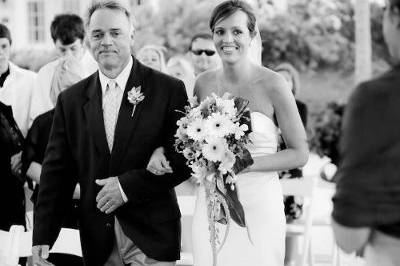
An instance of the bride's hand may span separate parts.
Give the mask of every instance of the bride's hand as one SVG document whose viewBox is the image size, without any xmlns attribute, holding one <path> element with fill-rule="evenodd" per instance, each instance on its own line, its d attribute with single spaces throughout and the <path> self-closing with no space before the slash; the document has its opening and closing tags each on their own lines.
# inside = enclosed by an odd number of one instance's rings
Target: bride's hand
<svg viewBox="0 0 400 266">
<path fill-rule="evenodd" d="M 171 167 L 170 166 L 169 162 L 165 156 L 163 147 L 158 147 L 153 153 L 146 168 L 148 171 L 156 175 L 163 175 L 167 173 L 172 173 L 173 171 Z"/>
</svg>

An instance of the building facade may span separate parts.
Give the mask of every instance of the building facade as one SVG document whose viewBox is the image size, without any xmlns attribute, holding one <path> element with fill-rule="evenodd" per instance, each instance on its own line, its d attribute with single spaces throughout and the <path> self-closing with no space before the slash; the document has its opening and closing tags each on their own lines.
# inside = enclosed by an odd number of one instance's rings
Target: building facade
<svg viewBox="0 0 400 266">
<path fill-rule="evenodd" d="M 28 48 L 50 49 L 53 45 L 50 33 L 50 25 L 55 15 L 63 13 L 73 13 L 84 17 L 86 11 L 89 4 L 96 0 L 0 0 L 0 22 L 6 25 L 11 31 L 13 42 L 13 49 L 18 50 Z M 140 11 L 140 8 L 151 5 L 154 10 L 158 9 L 159 0 L 118 0 L 122 3 L 132 9 L 134 13 Z"/>
</svg>

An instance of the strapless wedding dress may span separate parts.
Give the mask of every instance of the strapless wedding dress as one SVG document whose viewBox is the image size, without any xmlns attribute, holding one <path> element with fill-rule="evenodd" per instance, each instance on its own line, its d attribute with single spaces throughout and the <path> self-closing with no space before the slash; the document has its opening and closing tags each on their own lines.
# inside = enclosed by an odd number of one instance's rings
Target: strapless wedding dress
<svg viewBox="0 0 400 266">
<path fill-rule="evenodd" d="M 232 220 L 227 239 L 218 255 L 218 266 L 283 266 L 285 249 L 285 229 L 286 223 L 285 218 L 282 192 L 277 172 L 248 172 L 237 176 L 238 195 L 245 213 L 247 228 L 240 227 Z M 212 266 L 213 259 L 208 227 L 207 208 L 205 198 L 205 189 L 201 186 L 198 190 L 192 229 L 194 266 Z M 250 134 L 251 144 L 247 147 L 253 157 L 276 153 L 278 143 L 278 129 L 270 118 L 259 112 L 251 112 L 252 130 Z M 227 226 L 218 225 L 223 229 Z"/>
</svg>

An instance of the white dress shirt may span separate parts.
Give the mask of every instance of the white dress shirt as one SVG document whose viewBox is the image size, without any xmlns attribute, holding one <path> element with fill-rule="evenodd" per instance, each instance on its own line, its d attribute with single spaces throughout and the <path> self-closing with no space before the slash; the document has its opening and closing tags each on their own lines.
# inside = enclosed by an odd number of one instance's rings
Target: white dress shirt
<svg viewBox="0 0 400 266">
<path fill-rule="evenodd" d="M 14 118 L 24 137 L 26 137 L 27 132 L 30 126 L 30 113 L 32 101 L 33 88 L 36 78 L 36 73 L 28 70 L 23 69 L 9 62 L 10 73 L 6 79 L 2 87 L 0 87 L 0 101 L 7 105 L 11 106 L 12 108 Z"/>
<path fill-rule="evenodd" d="M 61 59 L 57 59 L 52 61 L 45 65 L 39 70 L 35 85 L 31 110 L 30 124 L 39 115 L 48 111 L 55 107 L 50 97 L 51 86 L 53 77 L 56 69 Z M 84 73 L 81 74 L 85 78 L 97 71 L 98 67 L 96 62 L 87 50 L 80 61 L 82 64 Z"/>
<path fill-rule="evenodd" d="M 119 75 L 114 79 L 112 79 L 117 84 L 118 92 L 119 92 L 116 97 L 117 97 L 117 110 L 119 111 L 127 82 L 131 72 L 131 70 L 133 63 L 132 57 L 130 57 L 128 63 Z M 99 69 L 99 76 L 102 92 L 102 96 L 103 100 L 106 92 L 107 86 L 107 85 L 111 79 L 104 75 Z M 120 190 L 124 202 L 125 202 L 129 201 L 121 186 L 118 180 L 119 191 Z"/>
</svg>

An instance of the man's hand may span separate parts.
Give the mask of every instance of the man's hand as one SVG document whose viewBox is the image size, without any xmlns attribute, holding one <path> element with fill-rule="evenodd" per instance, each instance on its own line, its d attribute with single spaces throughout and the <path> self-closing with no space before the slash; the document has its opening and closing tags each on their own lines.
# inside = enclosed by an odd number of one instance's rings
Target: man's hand
<svg viewBox="0 0 400 266">
<path fill-rule="evenodd" d="M 51 263 L 46 260 L 48 258 L 49 254 L 49 245 L 37 245 L 32 247 L 32 262 L 34 266 L 53 266 L 55 265 Z"/>
<path fill-rule="evenodd" d="M 153 153 L 146 168 L 146 170 L 154 174 L 155 175 L 163 175 L 167 173 L 173 173 L 173 171 L 171 167 L 169 162 L 165 156 L 165 152 L 163 147 L 158 147 Z"/>
<path fill-rule="evenodd" d="M 21 168 L 22 164 L 21 159 L 22 152 L 18 152 L 20 153 L 14 154 L 11 158 L 11 168 L 12 174 L 19 177 L 21 174 Z"/>
<path fill-rule="evenodd" d="M 110 178 L 98 180 L 95 181 L 97 185 L 104 186 L 97 195 L 96 199 L 97 207 L 99 210 L 108 214 L 112 212 L 122 205 L 125 204 L 124 203 L 118 184 L 119 184 L 118 177 L 108 177 Z"/>
</svg>

